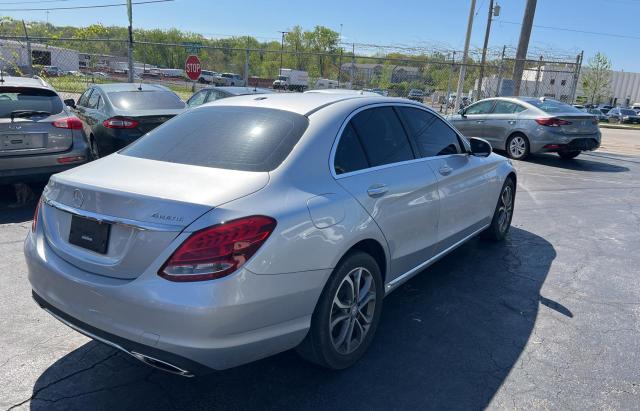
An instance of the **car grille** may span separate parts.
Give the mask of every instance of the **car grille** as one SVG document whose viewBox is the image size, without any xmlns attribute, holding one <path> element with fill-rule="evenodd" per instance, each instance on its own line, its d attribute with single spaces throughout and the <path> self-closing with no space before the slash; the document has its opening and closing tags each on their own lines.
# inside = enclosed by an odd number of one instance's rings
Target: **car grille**
<svg viewBox="0 0 640 411">
<path fill-rule="evenodd" d="M 589 150 L 593 150 L 598 147 L 598 141 L 592 138 L 580 138 L 572 140 L 568 145 L 569 150 L 578 150 L 582 151 Z"/>
</svg>

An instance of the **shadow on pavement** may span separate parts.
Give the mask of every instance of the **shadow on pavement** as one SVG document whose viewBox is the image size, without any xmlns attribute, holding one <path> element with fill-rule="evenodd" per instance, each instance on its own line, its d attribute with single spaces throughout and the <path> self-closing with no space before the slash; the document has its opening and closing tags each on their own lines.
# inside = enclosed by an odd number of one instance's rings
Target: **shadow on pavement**
<svg viewBox="0 0 640 411">
<path fill-rule="evenodd" d="M 556 254 L 552 245 L 540 236 L 513 227 L 508 240 L 499 244 L 472 240 L 385 298 L 382 320 L 375 340 L 366 356 L 352 368 L 334 373 L 304 362 L 291 351 L 247 365 L 206 376 L 188 379 L 155 371 L 102 344 L 91 341 L 52 364 L 38 379 L 33 389 L 32 409 L 124 409 L 141 408 L 218 409 L 271 409 L 275 408 L 316 409 L 378 409 L 383 408 L 406 409 L 481 409 L 486 407 L 515 365 L 529 340 L 541 303 L 569 317 L 573 314 L 561 305 L 541 296 L 540 291 Z"/>
<path fill-rule="evenodd" d="M 611 164 L 601 161 L 594 161 L 586 158 L 586 154 L 582 154 L 576 158 L 571 160 L 565 160 L 554 154 L 541 154 L 537 155 L 533 155 L 524 160 L 524 161 L 541 165 L 566 169 L 568 170 L 594 172 L 609 172 L 613 173 L 624 172 L 628 172 L 629 168 L 622 166 Z M 591 156 L 593 159 L 595 156 Z"/>
<path fill-rule="evenodd" d="M 28 221 L 32 219 L 37 204 L 37 200 L 40 196 L 45 185 L 45 183 L 29 184 L 36 198 L 23 205 L 16 206 L 16 196 L 14 188 L 12 185 L 0 185 L 0 224 L 17 223 Z"/>
</svg>

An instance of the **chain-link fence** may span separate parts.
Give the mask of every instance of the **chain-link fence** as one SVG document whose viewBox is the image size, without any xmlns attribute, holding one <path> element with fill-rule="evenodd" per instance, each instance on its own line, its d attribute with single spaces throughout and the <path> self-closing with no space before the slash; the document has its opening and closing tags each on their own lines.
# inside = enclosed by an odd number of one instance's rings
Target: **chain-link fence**
<svg viewBox="0 0 640 411">
<path fill-rule="evenodd" d="M 410 55 L 388 52 L 377 55 L 363 55 L 341 48 L 337 52 L 329 53 L 288 50 L 261 49 L 247 40 L 247 48 L 213 47 L 195 43 L 156 43 L 137 39 L 134 45 L 134 81 L 164 84 L 186 99 L 196 90 L 208 84 L 261 87 L 287 89 L 346 88 L 372 91 L 391 96 L 419 99 L 443 112 L 453 109 L 461 67 L 465 67 L 466 74 L 460 101 L 469 102 L 488 97 L 515 95 L 552 98 L 567 102 L 575 101 L 581 62 L 581 55 L 570 61 L 542 57 L 525 61 L 523 74 L 518 93 L 512 74 L 516 60 L 503 48 L 502 53 L 490 55 L 483 65 L 471 59 L 463 62 L 456 58 L 456 52 L 435 52 L 430 55 Z M 64 97 L 77 97 L 90 83 L 123 82 L 128 80 L 128 62 L 127 41 L 118 39 L 101 39 L 0 37 L 0 68 L 7 74 L 44 76 Z M 200 79 L 195 82 L 187 79 L 184 72 L 184 61 L 191 54 L 198 55 L 203 70 Z M 280 69 L 290 69 L 295 72 L 282 73 Z"/>
</svg>

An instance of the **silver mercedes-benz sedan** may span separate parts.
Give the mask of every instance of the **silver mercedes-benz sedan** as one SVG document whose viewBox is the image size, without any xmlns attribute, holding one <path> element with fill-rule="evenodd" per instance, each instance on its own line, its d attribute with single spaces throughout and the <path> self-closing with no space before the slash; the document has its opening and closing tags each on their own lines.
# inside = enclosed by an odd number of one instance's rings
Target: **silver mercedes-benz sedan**
<svg viewBox="0 0 640 411">
<path fill-rule="evenodd" d="M 296 347 L 303 357 L 329 368 L 338 369 L 350 366 L 366 351 L 378 326 L 384 296 L 444 255 L 478 234 L 493 240 L 503 240 L 509 229 L 514 208 L 516 175 L 510 161 L 491 152 L 491 145 L 480 139 L 466 139 L 437 114 L 419 103 L 383 97 L 313 93 L 244 96 L 221 100 L 186 111 L 115 154 L 52 177 L 45 190 L 24 247 L 34 299 L 45 310 L 77 331 L 128 353 L 150 365 L 188 377 L 212 369 L 225 369 Z"/>
<path fill-rule="evenodd" d="M 567 104 L 547 98 L 515 98 L 502 97 L 481 100 L 463 109 L 456 115 L 449 116 L 448 120 L 465 136 L 483 138 L 490 142 L 494 148 L 505 151 L 510 158 L 522 160 L 530 154 L 550 152 L 557 153 L 562 159 L 573 159 L 583 151 L 595 150 L 600 146 L 601 134 L 598 125 L 598 118 Z"/>
</svg>

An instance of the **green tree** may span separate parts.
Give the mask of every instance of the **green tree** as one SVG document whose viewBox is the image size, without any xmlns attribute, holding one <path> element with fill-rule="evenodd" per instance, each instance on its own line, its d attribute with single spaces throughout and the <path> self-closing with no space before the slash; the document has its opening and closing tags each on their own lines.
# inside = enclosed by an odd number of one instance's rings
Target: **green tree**
<svg viewBox="0 0 640 411">
<path fill-rule="evenodd" d="M 584 92 L 586 95 L 589 102 L 593 104 L 599 103 L 601 98 L 605 96 L 609 93 L 609 89 L 611 78 L 611 61 L 602 53 L 599 52 L 589 60 L 588 68 L 584 72 L 582 84 Z"/>
</svg>

